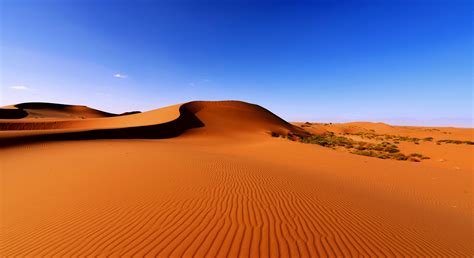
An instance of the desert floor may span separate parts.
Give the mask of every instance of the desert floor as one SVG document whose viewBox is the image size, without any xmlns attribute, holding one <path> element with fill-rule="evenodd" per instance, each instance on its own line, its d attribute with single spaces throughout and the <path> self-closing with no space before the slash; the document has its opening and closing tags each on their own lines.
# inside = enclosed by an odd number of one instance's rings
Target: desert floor
<svg viewBox="0 0 474 258">
<path fill-rule="evenodd" d="M 322 124 L 287 123 L 261 107 L 240 102 L 193 102 L 142 113 L 117 116 L 79 106 L 47 106 L 5 107 L 0 115 L 0 159 L 1 187 L 0 256 L 138 256 L 181 257 L 252 257 L 403 256 L 470 257 L 474 255 L 473 195 L 474 145 L 436 142 L 444 139 L 474 141 L 474 129 L 411 127 L 402 127 L 376 123 Z M 307 144 L 280 137 L 271 137 L 271 131 L 280 135 L 330 132 L 356 140 L 377 142 L 381 134 L 433 139 L 416 143 L 403 140 L 397 145 L 402 153 L 421 153 L 429 157 L 418 162 L 383 159 L 353 154 L 343 148 L 329 148 L 314 144 Z"/>
</svg>

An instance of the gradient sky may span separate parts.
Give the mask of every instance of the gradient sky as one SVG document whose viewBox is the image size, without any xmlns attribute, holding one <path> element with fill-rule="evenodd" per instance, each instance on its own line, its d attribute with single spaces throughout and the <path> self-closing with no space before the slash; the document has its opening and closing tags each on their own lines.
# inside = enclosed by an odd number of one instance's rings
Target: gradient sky
<svg viewBox="0 0 474 258">
<path fill-rule="evenodd" d="M 1 27 L 0 105 L 34 101 L 81 104 L 112 112 L 150 109 L 193 100 L 237 99 L 259 104 L 290 121 L 378 121 L 396 124 L 473 126 L 472 16 L 474 8 L 472 1 L 454 0 L 439 1 L 435 0 L 311 1 L 117 1 L 60 0 L 50 1 L 1 0 Z"/>
</svg>

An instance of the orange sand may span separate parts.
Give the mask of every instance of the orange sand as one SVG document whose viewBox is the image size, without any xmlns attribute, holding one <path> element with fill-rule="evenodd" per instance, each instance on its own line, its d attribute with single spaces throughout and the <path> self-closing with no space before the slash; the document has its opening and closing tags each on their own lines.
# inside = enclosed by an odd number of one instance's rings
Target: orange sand
<svg viewBox="0 0 474 258">
<path fill-rule="evenodd" d="M 270 132 L 304 134 L 303 128 L 288 123 L 259 106 L 241 102 L 192 102 L 137 114 L 115 115 L 83 107 L 31 106 L 27 109 L 9 107 L 0 111 L 0 150 L 1 195 L 0 256 L 67 256 L 248 257 L 371 256 L 473 256 L 473 145 L 437 145 L 433 142 L 401 143 L 400 150 L 426 154 L 432 158 L 418 163 L 360 156 L 311 144 L 304 144 L 270 136 Z M 404 127 L 366 123 L 320 125 L 317 131 L 374 130 L 380 133 L 449 139 L 473 140 L 473 129 Z"/>
</svg>

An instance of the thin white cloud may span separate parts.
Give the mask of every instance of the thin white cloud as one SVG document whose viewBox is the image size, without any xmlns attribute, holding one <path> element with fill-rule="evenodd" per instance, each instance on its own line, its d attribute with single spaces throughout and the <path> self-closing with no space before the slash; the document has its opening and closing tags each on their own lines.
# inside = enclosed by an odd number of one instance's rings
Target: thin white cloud
<svg viewBox="0 0 474 258">
<path fill-rule="evenodd" d="M 200 86 L 207 83 L 211 82 L 212 81 L 208 79 L 205 79 L 201 80 L 190 82 L 187 84 L 191 87 Z"/>
<path fill-rule="evenodd" d="M 28 90 L 31 88 L 26 87 L 28 86 L 18 85 L 14 85 L 16 86 L 11 86 L 10 89 L 17 90 Z"/>
<path fill-rule="evenodd" d="M 128 77 L 127 75 L 119 73 L 117 73 L 113 75 L 115 78 L 119 78 L 124 79 Z"/>
</svg>

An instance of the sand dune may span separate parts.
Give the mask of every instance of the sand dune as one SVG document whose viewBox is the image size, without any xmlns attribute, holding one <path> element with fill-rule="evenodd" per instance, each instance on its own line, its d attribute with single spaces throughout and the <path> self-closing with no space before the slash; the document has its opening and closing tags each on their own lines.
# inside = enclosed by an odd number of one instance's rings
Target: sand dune
<svg viewBox="0 0 474 258">
<path fill-rule="evenodd" d="M 304 130 L 288 123 L 262 107 L 252 104 L 235 101 L 228 101 L 210 102 L 196 101 L 167 107 L 146 112 L 119 116 L 112 115 L 100 118 L 94 117 L 87 119 L 57 119 L 53 120 L 47 119 L 26 119 L 16 120 L 0 118 L 0 130 L 4 133 L 0 135 L 0 140 L 8 140 L 20 138 L 38 138 L 51 140 L 56 139 L 86 139 L 137 138 L 165 138 L 174 137 L 191 128 L 202 127 L 206 126 L 202 133 L 225 134 L 239 134 L 256 131 L 269 133 L 274 132 L 285 134 L 290 131 L 294 133 L 305 134 Z M 61 110 L 75 110 L 71 113 L 75 114 L 77 107 L 67 107 Z M 50 114 L 49 111 L 41 114 Z M 22 103 L 16 106 L 23 106 Z"/>
<path fill-rule="evenodd" d="M 1 194 L 0 255 L 5 256 L 67 256 L 250 257 L 425 256 L 449 257 L 472 256 L 474 252 L 472 201 L 473 145 L 438 145 L 434 142 L 402 143 L 401 149 L 416 148 L 433 151 L 450 158 L 443 162 L 432 159 L 418 163 L 378 159 L 270 136 L 272 132 L 282 135 L 290 133 L 301 135 L 318 132 L 355 133 L 360 131 L 384 134 L 403 134 L 427 137 L 472 139 L 472 129 L 404 127 L 364 123 L 306 126 L 292 125 L 260 106 L 236 101 L 210 102 L 197 101 L 126 116 L 106 115 L 80 118 L 81 112 L 71 111 L 71 119 L 67 118 L 67 111 L 55 119 L 49 111 L 38 118 L 14 118 L 0 110 L 0 166 L 2 189 Z M 450 162 L 462 168 L 454 171 Z M 469 157 L 453 161 L 455 156 Z"/>
<path fill-rule="evenodd" d="M 45 119 L 49 118 L 54 119 L 74 119 L 95 118 L 99 118 L 117 116 L 117 115 L 90 108 L 85 106 L 73 105 L 69 105 L 52 103 L 32 102 L 27 103 L 23 103 L 15 105 L 9 106 L 4 107 L 0 109 L 0 118 L 21 119 L 25 119 L 38 118 Z"/>
</svg>

